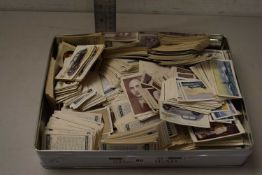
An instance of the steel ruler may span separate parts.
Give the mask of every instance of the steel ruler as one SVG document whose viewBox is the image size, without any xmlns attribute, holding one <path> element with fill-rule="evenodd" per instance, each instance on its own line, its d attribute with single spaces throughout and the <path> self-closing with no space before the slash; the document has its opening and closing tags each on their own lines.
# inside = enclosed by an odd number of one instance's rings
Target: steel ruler
<svg viewBox="0 0 262 175">
<path fill-rule="evenodd" d="M 116 0 L 94 0 L 94 7 L 95 25 L 95 31 L 98 32 L 115 32 L 116 30 Z"/>
</svg>

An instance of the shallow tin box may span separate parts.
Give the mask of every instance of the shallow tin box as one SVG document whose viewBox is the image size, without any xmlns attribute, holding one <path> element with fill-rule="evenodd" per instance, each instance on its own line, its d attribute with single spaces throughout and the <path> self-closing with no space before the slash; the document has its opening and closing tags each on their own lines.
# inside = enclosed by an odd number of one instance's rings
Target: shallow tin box
<svg viewBox="0 0 262 175">
<path fill-rule="evenodd" d="M 236 100 L 234 102 L 238 110 L 242 112 L 244 116 L 242 122 L 247 133 L 245 136 L 245 146 L 240 148 L 218 149 L 207 149 L 183 151 L 167 151 L 163 150 L 155 151 L 127 151 L 123 150 L 105 151 L 101 150 L 83 151 L 68 151 L 46 150 L 41 150 L 41 144 L 42 136 L 45 126 L 54 110 L 50 106 L 43 91 L 41 104 L 39 112 L 39 117 L 37 126 L 35 143 L 34 147 L 41 160 L 41 164 L 46 168 L 94 168 L 98 167 L 111 168 L 138 167 L 206 167 L 229 166 L 236 166 L 244 164 L 251 153 L 252 153 L 253 143 L 249 121 L 249 119 L 246 114 L 246 110 L 242 99 Z M 93 43 L 88 42 L 85 38 L 89 35 L 67 35 L 63 36 L 58 36 L 54 38 L 50 53 L 49 61 L 51 57 L 56 55 L 58 45 L 57 43 L 62 40 L 72 44 L 98 44 L 102 42 L 94 38 Z M 221 50 L 226 50 L 230 53 L 229 46 L 226 38 L 221 35 L 210 35 L 211 44 L 209 48 Z"/>
</svg>

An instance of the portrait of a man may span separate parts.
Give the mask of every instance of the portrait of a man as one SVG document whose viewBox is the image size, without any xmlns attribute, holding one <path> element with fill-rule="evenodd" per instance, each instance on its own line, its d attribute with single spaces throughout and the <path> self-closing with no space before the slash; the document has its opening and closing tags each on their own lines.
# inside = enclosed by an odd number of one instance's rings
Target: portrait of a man
<svg viewBox="0 0 262 175">
<path fill-rule="evenodd" d="M 124 89 L 125 87 L 126 92 L 133 110 L 133 111 L 135 115 L 138 114 L 144 113 L 152 110 L 150 108 L 144 99 L 141 93 L 141 77 L 143 76 L 135 76 L 133 77 L 123 79 Z"/>
</svg>

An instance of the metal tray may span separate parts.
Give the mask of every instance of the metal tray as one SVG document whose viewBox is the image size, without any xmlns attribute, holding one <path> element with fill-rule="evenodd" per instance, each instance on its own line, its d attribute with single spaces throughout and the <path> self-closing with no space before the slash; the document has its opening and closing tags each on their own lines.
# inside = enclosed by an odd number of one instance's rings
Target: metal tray
<svg viewBox="0 0 262 175">
<path fill-rule="evenodd" d="M 45 126 L 54 110 L 48 102 L 43 91 L 41 106 L 39 110 L 39 116 L 36 133 L 34 149 L 40 157 L 41 163 L 45 168 L 114 168 L 137 167 L 206 167 L 229 166 L 238 166 L 244 164 L 245 162 L 252 152 L 253 146 L 253 141 L 250 126 L 243 99 L 234 100 L 237 109 L 241 111 L 244 115 L 242 123 L 247 133 L 245 136 L 245 146 L 237 149 L 236 148 L 224 149 L 203 149 L 184 151 L 167 151 L 163 150 L 155 151 L 125 151 L 121 150 L 107 151 L 100 150 L 86 151 L 67 151 L 45 150 L 41 150 L 41 140 Z M 87 44 L 84 39 L 86 35 L 66 35 L 64 36 L 58 36 L 54 38 L 51 48 L 49 58 L 56 53 L 57 47 L 57 42 L 62 39 L 67 41 L 70 43 L 76 43 Z M 221 50 L 227 50 L 230 56 L 230 49 L 226 38 L 222 35 L 214 35 L 210 35 L 211 44 L 209 48 Z M 48 66 L 46 71 L 48 73 Z M 231 55 L 229 59 L 232 59 Z"/>
</svg>

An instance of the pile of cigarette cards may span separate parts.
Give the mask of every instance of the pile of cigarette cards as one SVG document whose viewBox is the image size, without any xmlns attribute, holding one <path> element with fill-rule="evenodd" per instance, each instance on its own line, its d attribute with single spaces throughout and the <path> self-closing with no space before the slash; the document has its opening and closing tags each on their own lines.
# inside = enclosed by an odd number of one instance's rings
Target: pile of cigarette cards
<svg viewBox="0 0 262 175">
<path fill-rule="evenodd" d="M 57 41 L 57 52 L 51 56 L 45 90 L 46 97 L 54 110 L 47 123 L 43 134 L 42 149 L 49 150 L 188 150 L 208 148 L 238 148 L 245 145 L 244 137 L 246 132 L 242 121 L 243 115 L 237 101 L 242 98 L 236 77 L 233 64 L 228 50 L 218 49 L 212 49 L 210 36 L 205 34 L 185 34 L 166 32 L 119 32 L 117 33 L 95 33 L 86 36 L 84 44 L 61 39 Z"/>
</svg>

